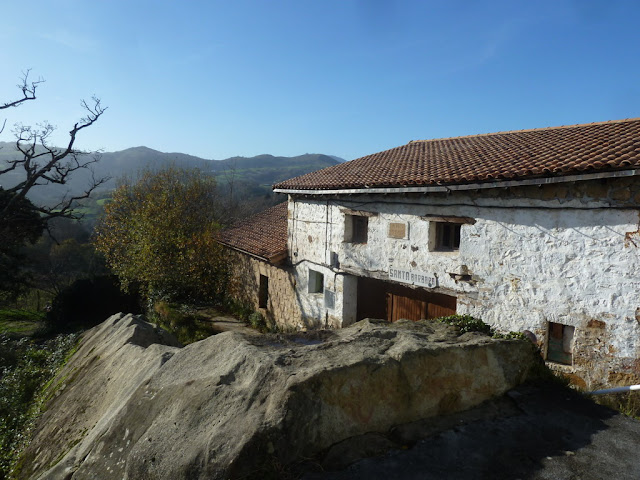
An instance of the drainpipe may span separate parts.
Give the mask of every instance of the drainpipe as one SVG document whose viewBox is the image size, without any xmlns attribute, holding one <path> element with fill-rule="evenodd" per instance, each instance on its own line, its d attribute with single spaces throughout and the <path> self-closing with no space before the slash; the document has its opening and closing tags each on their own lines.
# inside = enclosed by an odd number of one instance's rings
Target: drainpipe
<svg viewBox="0 0 640 480">
<path fill-rule="evenodd" d="M 592 395 L 600 395 L 618 393 L 630 392 L 631 391 L 640 390 L 640 385 L 632 385 L 630 386 L 622 387 L 618 387 L 607 389 L 593 391 L 585 393 Z"/>
</svg>

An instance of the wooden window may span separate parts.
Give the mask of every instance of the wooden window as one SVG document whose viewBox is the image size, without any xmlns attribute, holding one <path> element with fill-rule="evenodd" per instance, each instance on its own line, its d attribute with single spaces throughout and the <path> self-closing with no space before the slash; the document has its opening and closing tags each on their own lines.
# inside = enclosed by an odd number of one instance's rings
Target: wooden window
<svg viewBox="0 0 640 480">
<path fill-rule="evenodd" d="M 268 277 L 260 274 L 259 281 L 259 290 L 258 294 L 259 300 L 259 308 L 267 308 L 268 302 Z"/>
<path fill-rule="evenodd" d="M 323 293 L 324 287 L 324 275 L 316 270 L 309 269 L 309 274 L 308 293 Z"/>
<path fill-rule="evenodd" d="M 460 243 L 461 224 L 457 223 L 439 222 L 435 222 L 435 235 L 436 233 L 435 242 L 435 246 L 434 250 L 439 251 L 455 251 L 459 249 Z"/>
<path fill-rule="evenodd" d="M 549 322 L 547 353 L 547 360 L 558 363 L 570 365 L 572 364 L 572 360 L 573 338 L 575 330 L 573 326 L 564 325 L 559 323 Z"/>
<path fill-rule="evenodd" d="M 353 243 L 366 244 L 368 239 L 368 216 L 358 215 L 345 215 L 345 241 L 349 243 Z"/>
</svg>

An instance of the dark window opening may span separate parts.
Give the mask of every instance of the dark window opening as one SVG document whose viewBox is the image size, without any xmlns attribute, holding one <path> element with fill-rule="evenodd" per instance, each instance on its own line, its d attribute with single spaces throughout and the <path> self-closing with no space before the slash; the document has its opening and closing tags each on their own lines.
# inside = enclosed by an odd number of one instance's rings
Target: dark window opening
<svg viewBox="0 0 640 480">
<path fill-rule="evenodd" d="M 321 273 L 311 269 L 309 269 L 309 276 L 308 293 L 323 293 L 324 289 L 324 275 Z"/>
<path fill-rule="evenodd" d="M 461 226 L 460 224 L 452 223 L 436 222 L 436 238 L 435 249 L 439 251 L 451 251 L 458 250 L 460 245 L 460 238 Z"/>
<path fill-rule="evenodd" d="M 549 329 L 547 353 L 547 360 L 554 362 L 568 365 L 572 365 L 572 360 L 573 338 L 575 330 L 573 326 L 564 325 L 559 323 L 549 322 Z"/>
<path fill-rule="evenodd" d="M 345 237 L 345 241 L 352 243 L 366 244 L 368 239 L 368 217 L 359 215 L 346 215 Z"/>
<path fill-rule="evenodd" d="M 259 298 L 259 308 L 267 308 L 268 302 L 268 277 L 260 274 L 259 281 L 259 292 L 258 296 Z"/>
</svg>

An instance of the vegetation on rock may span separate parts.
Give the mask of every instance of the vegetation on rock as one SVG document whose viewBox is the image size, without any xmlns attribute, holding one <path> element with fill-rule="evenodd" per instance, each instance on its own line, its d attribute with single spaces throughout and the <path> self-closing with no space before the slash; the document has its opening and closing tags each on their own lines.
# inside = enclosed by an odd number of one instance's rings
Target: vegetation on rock
<svg viewBox="0 0 640 480">
<path fill-rule="evenodd" d="M 43 406 L 46 399 L 45 388 L 72 353 L 78 339 L 77 334 L 61 335 L 39 344 L 26 338 L 16 340 L 2 334 L 0 338 L 0 479 L 11 478 L 18 467 L 17 463 L 20 452 L 28 444 L 31 429 Z"/>
<path fill-rule="evenodd" d="M 182 345 L 187 345 L 204 339 L 219 332 L 212 327 L 210 320 L 210 312 L 204 313 L 191 306 L 182 304 L 174 304 L 164 301 L 159 301 L 153 306 L 153 310 L 146 315 L 147 319 L 154 322 L 174 335 Z"/>
<path fill-rule="evenodd" d="M 492 328 L 481 320 L 470 315 L 460 315 L 456 314 L 448 316 L 437 318 L 439 322 L 448 324 L 454 326 L 459 329 L 460 333 L 475 332 L 484 333 L 488 335 L 492 335 Z"/>
</svg>

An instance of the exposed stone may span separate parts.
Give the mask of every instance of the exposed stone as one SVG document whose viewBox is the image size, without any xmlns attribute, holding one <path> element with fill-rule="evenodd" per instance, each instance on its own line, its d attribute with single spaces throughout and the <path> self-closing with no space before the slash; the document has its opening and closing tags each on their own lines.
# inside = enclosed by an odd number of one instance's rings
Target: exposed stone
<svg viewBox="0 0 640 480">
<path fill-rule="evenodd" d="M 584 182 L 584 190 L 586 194 L 590 197 L 594 199 L 599 199 L 607 197 L 608 191 L 608 186 L 605 182 L 599 181 L 601 182 Z"/>
<path fill-rule="evenodd" d="M 629 189 L 630 188 L 623 188 L 612 191 L 610 197 L 614 200 L 621 202 L 625 202 L 629 200 L 631 197 L 631 193 Z"/>
<path fill-rule="evenodd" d="M 303 457 L 309 457 L 351 437 L 374 432 L 383 433 L 398 425 L 437 415 L 464 410 L 504 392 L 523 381 L 540 360 L 529 342 L 514 340 L 497 340 L 478 334 L 457 335 L 455 328 L 433 322 L 386 322 L 365 320 L 338 331 L 325 331 L 309 334 L 256 336 L 229 331 L 179 349 L 176 341 L 138 318 L 118 315 L 87 333 L 80 349 L 59 375 L 57 383 L 66 385 L 51 402 L 26 453 L 22 478 L 74 479 L 117 478 L 235 478 L 258 472 L 266 464 L 286 465 Z"/>
<path fill-rule="evenodd" d="M 232 250 L 228 250 L 229 262 L 232 267 L 228 288 L 229 294 L 236 300 L 261 312 L 270 324 L 278 323 L 279 328 L 287 330 L 293 330 L 309 326 L 317 326 L 313 322 L 308 325 L 300 325 L 300 309 L 296 300 L 296 280 L 290 268 L 284 267 L 279 267 Z M 260 274 L 268 278 L 268 296 L 266 308 L 261 308 L 259 302 L 259 284 Z"/>
</svg>

